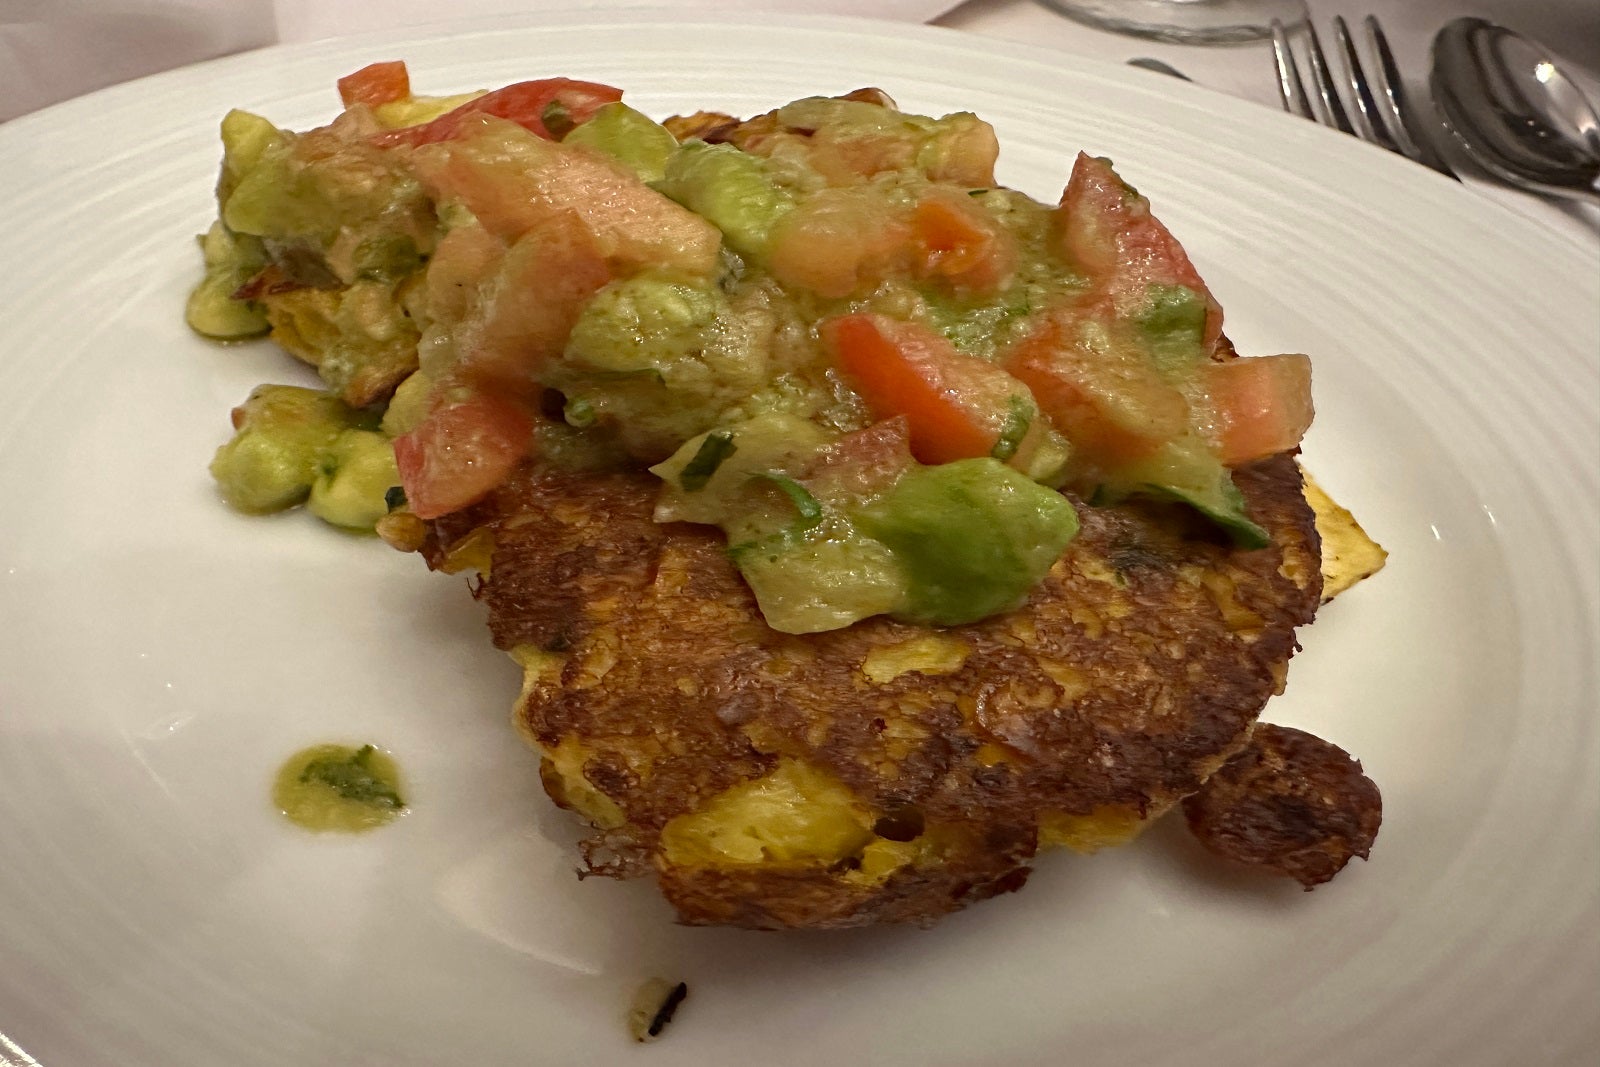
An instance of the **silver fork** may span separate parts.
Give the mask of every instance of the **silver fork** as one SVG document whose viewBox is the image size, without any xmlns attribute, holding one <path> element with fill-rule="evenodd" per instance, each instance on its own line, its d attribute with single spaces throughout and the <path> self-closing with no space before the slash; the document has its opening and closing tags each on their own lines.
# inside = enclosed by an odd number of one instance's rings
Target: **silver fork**
<svg viewBox="0 0 1600 1067">
<path fill-rule="evenodd" d="M 1342 82 L 1352 106 L 1346 109 L 1315 27 L 1308 19 L 1304 24 L 1305 52 L 1314 92 L 1308 93 L 1300 74 L 1289 31 L 1276 19 L 1271 25 L 1280 100 L 1287 111 L 1349 133 L 1453 177 L 1425 137 L 1417 136 L 1418 121 L 1407 100 L 1399 71 L 1385 34 L 1374 15 L 1364 19 L 1368 48 L 1375 59 L 1375 79 L 1369 76 L 1343 17 L 1335 16 L 1331 21 L 1342 70 Z"/>
</svg>

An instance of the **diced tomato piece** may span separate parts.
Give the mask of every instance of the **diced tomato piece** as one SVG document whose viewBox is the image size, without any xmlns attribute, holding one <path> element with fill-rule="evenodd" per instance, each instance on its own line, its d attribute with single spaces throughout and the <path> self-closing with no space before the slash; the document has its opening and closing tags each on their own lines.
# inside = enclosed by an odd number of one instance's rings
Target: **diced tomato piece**
<svg viewBox="0 0 1600 1067">
<path fill-rule="evenodd" d="M 472 115 L 487 114 L 512 121 L 542 138 L 556 140 L 569 129 L 588 120 L 601 106 L 621 100 L 622 91 L 607 85 L 564 78 L 553 78 L 516 83 L 478 97 L 427 123 L 383 132 L 372 136 L 372 142 L 383 147 L 418 146 L 452 140 L 461 133 L 466 119 Z"/>
<path fill-rule="evenodd" d="M 498 389 L 519 393 L 530 389 L 533 376 L 544 363 L 560 354 L 584 305 L 614 276 L 588 229 L 571 212 L 553 215 L 544 226 L 523 236 L 507 251 L 480 304 L 473 310 L 456 343 L 463 371 Z"/>
<path fill-rule="evenodd" d="M 341 99 L 346 108 L 358 103 L 375 106 L 410 98 L 411 92 L 408 71 L 404 61 L 386 61 L 371 64 L 338 80 L 337 84 Z"/>
<path fill-rule="evenodd" d="M 826 298 L 841 298 L 870 289 L 902 265 L 914 251 L 912 226 L 905 212 L 894 210 L 875 187 L 862 186 L 821 191 L 783 217 L 774 228 L 767 260 L 772 273 L 782 284 L 804 288 Z"/>
<path fill-rule="evenodd" d="M 922 463 L 937 464 L 990 455 L 1003 432 L 1015 398 L 1022 399 L 1031 413 L 1033 405 L 1024 385 L 1002 369 L 982 359 L 960 353 L 940 335 L 922 325 L 862 312 L 830 320 L 821 328 L 839 369 L 878 418 L 906 417 L 912 452 Z"/>
<path fill-rule="evenodd" d="M 428 262 L 424 278 L 429 321 L 451 328 L 466 317 L 479 293 L 481 285 L 492 276 L 505 255 L 506 245 L 479 225 L 462 225 L 449 230 L 440 240 Z"/>
<path fill-rule="evenodd" d="M 990 214 L 964 194 L 935 189 L 919 201 L 913 215 L 913 223 L 922 254 L 918 272 L 925 277 L 943 278 L 956 288 L 975 293 L 991 293 L 1000 288 L 1015 270 L 1018 256 L 1015 238 Z"/>
<path fill-rule="evenodd" d="M 1150 455 L 1165 442 L 1184 433 L 1188 425 L 1188 405 L 1183 395 L 1161 377 L 1116 318 L 1107 299 L 1060 306 L 1043 313 L 1033 330 L 1013 346 L 1004 359 L 1005 369 L 1030 388 L 1040 407 L 1088 462 L 1111 467 Z"/>
<path fill-rule="evenodd" d="M 442 390 L 442 400 L 414 430 L 394 440 L 395 458 L 409 507 L 422 519 L 437 518 L 478 501 L 499 485 L 528 453 L 534 421 L 522 405 L 508 397 L 478 390 L 459 388 Z"/>
<path fill-rule="evenodd" d="M 643 267 L 667 267 L 703 276 L 716 269 L 722 237 L 712 224 L 643 183 L 633 171 L 600 154 L 541 140 L 507 123 L 478 116 L 464 121 L 461 139 L 419 150 L 412 158 L 417 174 L 437 197 L 460 199 L 489 232 L 508 242 L 549 226 L 558 214 L 578 217 L 589 231 L 603 256 L 622 274 Z"/>
<path fill-rule="evenodd" d="M 1180 244 L 1151 212 L 1149 201 L 1117 176 L 1108 160 L 1079 153 L 1057 212 L 1057 247 L 1089 274 L 1097 292 L 1110 297 L 1119 316 L 1134 319 L 1146 308 L 1151 286 L 1187 286 L 1204 300 L 1207 308 L 1202 343 L 1208 353 L 1214 349 L 1222 330 L 1222 311 Z"/>
<path fill-rule="evenodd" d="M 1298 446 L 1314 417 L 1311 389 L 1311 364 L 1308 357 L 1299 353 L 1234 359 L 1205 365 L 1200 383 L 1209 399 L 1211 418 L 1206 434 L 1224 465 L 1233 466 L 1258 460 Z"/>
</svg>

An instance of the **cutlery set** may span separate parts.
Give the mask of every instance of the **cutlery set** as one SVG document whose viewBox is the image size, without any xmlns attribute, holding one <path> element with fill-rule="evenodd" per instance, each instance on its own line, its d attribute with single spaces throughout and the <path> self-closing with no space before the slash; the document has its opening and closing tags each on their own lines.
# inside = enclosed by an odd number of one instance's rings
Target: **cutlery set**
<svg viewBox="0 0 1600 1067">
<path fill-rule="evenodd" d="M 1580 87 L 1557 66 L 1547 49 L 1512 30 L 1477 17 L 1460 17 L 1444 25 L 1432 39 L 1429 75 L 1409 88 L 1424 90 L 1420 101 L 1411 96 L 1379 20 L 1370 14 L 1362 21 L 1363 41 L 1359 46 L 1343 16 L 1332 17 L 1333 62 L 1311 17 L 1289 24 L 1273 19 L 1270 28 L 1279 99 L 1284 110 L 1378 145 L 1453 178 L 1452 163 L 1463 164 L 1504 184 L 1542 195 L 1600 204 L 1600 117 Z M 1182 72 L 1159 60 L 1143 57 L 1128 61 L 1131 65 L 1190 80 Z M 1440 142 L 1453 149 L 1448 162 Z"/>
<path fill-rule="evenodd" d="M 1286 110 L 1359 137 L 1454 177 L 1427 133 L 1432 128 L 1448 138 L 1463 157 L 1499 181 L 1537 193 L 1600 203 L 1600 119 L 1579 87 L 1561 72 L 1544 48 L 1508 29 L 1475 17 L 1457 18 L 1436 33 L 1426 87 L 1433 103 L 1431 115 L 1408 99 L 1403 79 L 1379 22 L 1370 14 L 1364 20 L 1366 63 L 1342 16 L 1331 20 L 1339 71 L 1335 76 L 1314 25 L 1309 20 L 1293 31 L 1274 21 L 1272 36 L 1281 103 Z M 1305 86 L 1296 57 L 1296 37 L 1310 75 L 1311 89 Z"/>
</svg>

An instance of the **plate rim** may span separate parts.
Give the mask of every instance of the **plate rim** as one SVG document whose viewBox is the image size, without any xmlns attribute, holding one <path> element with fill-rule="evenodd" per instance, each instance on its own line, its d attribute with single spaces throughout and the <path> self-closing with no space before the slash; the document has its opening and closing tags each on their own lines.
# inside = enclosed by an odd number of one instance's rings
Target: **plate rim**
<svg viewBox="0 0 1600 1067">
<path fill-rule="evenodd" d="M 299 44 L 276 45 L 233 56 L 223 57 L 108 88 L 67 101 L 0 125 L 0 150 L 4 150 L 13 130 L 19 139 L 38 126 L 72 120 L 76 108 L 91 109 L 116 100 L 119 94 L 144 95 L 151 83 L 180 85 L 183 79 L 202 71 L 208 77 L 231 76 L 232 69 L 247 70 L 256 63 L 270 63 L 286 52 L 299 55 L 334 54 L 351 47 L 374 48 L 391 41 L 410 40 L 420 28 L 409 27 Z M 965 31 L 843 16 L 811 16 L 798 15 L 762 21 L 763 26 L 792 24 L 823 29 L 864 27 L 890 31 L 899 38 L 910 32 L 949 44 L 958 39 L 970 43 L 973 35 Z M 985 52 L 1058 61 L 1068 57 L 1073 65 L 1104 76 L 1111 72 L 1122 73 L 1120 66 L 1095 59 L 1070 57 L 1039 46 L 985 39 Z M 1162 87 L 1183 98 L 1184 94 L 1199 91 L 1256 113 L 1261 106 L 1199 87 L 1175 85 Z M 495 20 L 494 33 L 516 33 L 547 28 L 548 16 L 542 15 L 526 18 L 528 25 L 505 26 L 504 20 Z M 483 31 L 474 27 L 488 24 L 488 19 L 446 20 L 436 25 L 469 27 L 460 39 L 474 37 Z M 573 10 L 570 25 L 593 24 L 594 9 Z M 1547 227 L 1537 227 L 1537 232 L 1558 241 L 1565 236 Z M 1507 212 L 1524 232 L 1537 225 Z M 685 19 L 638 19 L 642 22 L 669 22 L 675 26 L 685 25 Z M 1342 135 L 1317 129 L 1314 136 L 1334 138 Z M 1395 158 L 1394 165 L 1403 168 L 1412 166 Z M 635 9 L 644 15 L 660 9 Z M 605 28 L 616 28 L 609 20 Z M 1506 210 L 1496 205 L 1492 210 Z"/>
</svg>

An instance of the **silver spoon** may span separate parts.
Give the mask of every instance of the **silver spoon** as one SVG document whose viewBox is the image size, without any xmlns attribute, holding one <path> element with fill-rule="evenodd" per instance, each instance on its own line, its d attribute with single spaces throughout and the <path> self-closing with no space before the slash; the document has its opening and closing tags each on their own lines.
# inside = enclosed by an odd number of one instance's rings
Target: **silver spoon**
<svg viewBox="0 0 1600 1067">
<path fill-rule="evenodd" d="M 1533 191 L 1600 203 L 1600 119 L 1584 93 L 1557 68 L 1545 49 L 1508 29 L 1478 18 L 1469 17 L 1452 20 L 1437 33 L 1432 46 L 1431 91 L 1442 118 L 1466 156 L 1501 180 Z"/>
</svg>

